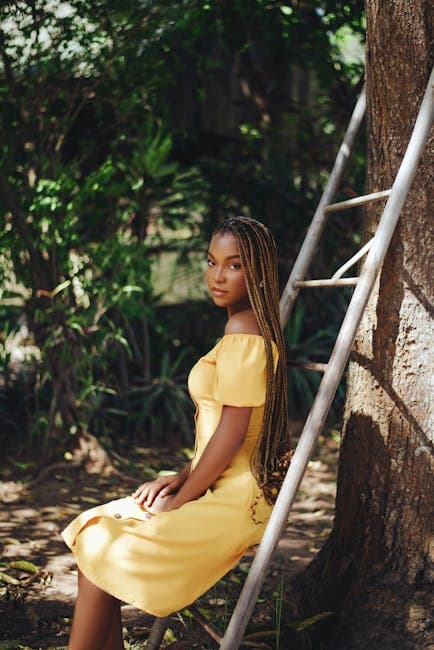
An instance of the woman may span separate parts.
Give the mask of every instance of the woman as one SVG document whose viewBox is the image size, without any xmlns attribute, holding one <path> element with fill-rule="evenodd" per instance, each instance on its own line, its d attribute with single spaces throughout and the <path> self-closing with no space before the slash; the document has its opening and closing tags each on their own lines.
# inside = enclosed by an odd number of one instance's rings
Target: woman
<svg viewBox="0 0 434 650">
<path fill-rule="evenodd" d="M 123 648 L 120 601 L 125 601 L 160 617 L 189 605 L 234 566 L 250 546 L 260 542 L 276 496 L 282 456 L 289 448 L 285 353 L 279 319 L 279 302 L 276 249 L 273 237 L 264 225 L 246 216 L 223 221 L 213 234 L 207 256 L 206 283 L 215 304 L 227 309 L 228 319 L 223 336 L 214 348 L 198 361 L 189 375 L 189 389 L 196 406 L 196 446 L 193 460 L 176 475 L 160 477 L 139 487 L 133 495 L 86 511 L 74 520 L 62 534 L 74 553 L 79 567 L 78 593 L 69 646 L 70 650 L 116 650 Z"/>
</svg>

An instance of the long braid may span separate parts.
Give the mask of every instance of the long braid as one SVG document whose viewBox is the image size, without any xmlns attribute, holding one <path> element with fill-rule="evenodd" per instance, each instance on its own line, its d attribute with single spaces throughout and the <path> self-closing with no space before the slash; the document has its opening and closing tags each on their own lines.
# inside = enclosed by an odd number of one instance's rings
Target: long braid
<svg viewBox="0 0 434 650">
<path fill-rule="evenodd" d="M 256 447 L 251 461 L 252 471 L 268 502 L 275 500 L 282 475 L 282 456 L 287 462 L 290 456 L 289 445 L 287 382 L 285 350 L 280 322 L 279 307 L 279 294 L 276 245 L 273 237 L 265 225 L 249 217 L 226 218 L 213 233 L 232 233 L 236 239 L 241 262 L 245 275 L 246 286 L 251 306 L 255 314 L 264 341 L 267 361 L 266 396 L 262 426 Z M 273 340 L 278 347 L 278 360 L 275 372 L 272 345 Z"/>
</svg>

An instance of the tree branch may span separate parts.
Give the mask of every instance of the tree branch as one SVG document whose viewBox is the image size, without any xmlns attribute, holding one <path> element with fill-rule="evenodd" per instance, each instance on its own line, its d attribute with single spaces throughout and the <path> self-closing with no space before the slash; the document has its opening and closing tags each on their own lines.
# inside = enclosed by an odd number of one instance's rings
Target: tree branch
<svg viewBox="0 0 434 650">
<path fill-rule="evenodd" d="M 54 146 L 54 150 L 57 154 L 61 149 L 67 135 L 84 105 L 86 100 L 84 95 L 76 107 L 71 106 L 65 117 L 65 122 L 67 122 L 63 131 L 58 137 Z M 115 61 L 116 57 L 112 57 L 108 62 L 106 67 L 88 91 L 88 93 L 93 93 L 101 82 Z"/>
</svg>

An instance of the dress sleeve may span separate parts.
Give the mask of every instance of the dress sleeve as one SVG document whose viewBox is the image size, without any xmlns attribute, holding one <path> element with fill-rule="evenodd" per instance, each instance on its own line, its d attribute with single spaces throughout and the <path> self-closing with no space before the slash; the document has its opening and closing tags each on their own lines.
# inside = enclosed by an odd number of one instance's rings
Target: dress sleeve
<svg viewBox="0 0 434 650">
<path fill-rule="evenodd" d="M 231 334 L 223 337 L 218 347 L 216 359 L 216 369 L 214 385 L 214 397 L 218 403 L 230 406 L 244 407 L 248 406 L 257 407 L 265 404 L 266 390 L 266 355 L 264 342 L 261 336 L 245 334 Z"/>
</svg>

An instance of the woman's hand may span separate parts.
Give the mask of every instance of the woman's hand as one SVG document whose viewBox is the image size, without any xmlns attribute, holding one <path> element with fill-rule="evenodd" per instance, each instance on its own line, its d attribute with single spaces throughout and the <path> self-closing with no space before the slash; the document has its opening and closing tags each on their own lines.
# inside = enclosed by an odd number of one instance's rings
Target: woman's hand
<svg viewBox="0 0 434 650">
<path fill-rule="evenodd" d="M 141 485 L 132 495 L 136 502 L 145 507 L 152 513 L 154 514 L 154 504 L 157 498 L 161 501 L 178 490 L 182 485 L 185 479 L 181 472 L 180 474 L 161 476 L 153 481 L 147 482 Z"/>
<path fill-rule="evenodd" d="M 175 495 L 170 495 L 162 496 L 161 497 L 159 493 L 155 498 L 151 506 L 146 508 L 147 511 L 153 515 L 163 512 L 171 511 L 177 507 L 174 502 L 175 498 Z"/>
</svg>

